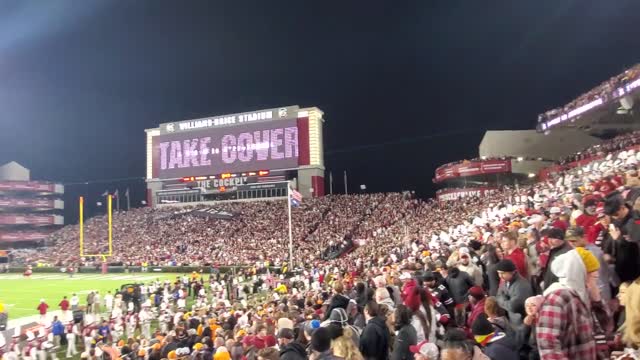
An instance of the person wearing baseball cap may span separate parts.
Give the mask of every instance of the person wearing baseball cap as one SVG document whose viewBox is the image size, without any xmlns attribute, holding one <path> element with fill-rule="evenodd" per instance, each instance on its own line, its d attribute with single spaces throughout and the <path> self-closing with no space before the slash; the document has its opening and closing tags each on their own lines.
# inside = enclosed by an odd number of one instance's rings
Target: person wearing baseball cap
<svg viewBox="0 0 640 360">
<path fill-rule="evenodd" d="M 481 269 L 475 264 L 471 260 L 471 255 L 469 249 L 465 247 L 463 247 L 458 250 L 459 262 L 457 266 L 459 270 L 467 273 L 471 278 L 476 286 L 482 286 L 483 282 L 483 274 Z"/>
<path fill-rule="evenodd" d="M 551 267 L 556 258 L 572 249 L 571 245 L 565 241 L 565 232 L 558 228 L 551 228 L 546 233 L 549 244 L 551 247 L 547 261 L 547 265 L 543 271 L 543 289 L 545 289 L 553 283 L 557 281 L 557 278 L 551 270 Z"/>
<path fill-rule="evenodd" d="M 508 312 L 509 321 L 514 328 L 520 326 L 526 314 L 525 307 L 525 303 L 526 299 L 534 295 L 531 285 L 528 280 L 518 274 L 515 264 L 510 259 L 504 259 L 497 263 L 496 269 L 502 281 L 496 295 L 496 299 L 499 305 Z"/>
<path fill-rule="evenodd" d="M 439 356 L 439 350 L 436 344 L 431 343 L 427 340 L 409 347 L 410 350 L 414 355 L 415 360 L 438 360 Z"/>
</svg>

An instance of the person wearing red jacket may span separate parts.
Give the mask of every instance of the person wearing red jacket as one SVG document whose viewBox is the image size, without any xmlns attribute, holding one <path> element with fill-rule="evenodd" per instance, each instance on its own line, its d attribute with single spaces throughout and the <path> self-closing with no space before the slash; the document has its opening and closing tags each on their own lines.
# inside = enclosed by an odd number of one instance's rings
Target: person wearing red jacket
<svg viewBox="0 0 640 360">
<path fill-rule="evenodd" d="M 68 300 L 67 301 L 67 296 L 64 296 L 62 300 L 59 304 L 59 306 L 62 312 L 62 319 L 63 321 L 67 321 L 68 319 L 68 311 L 70 307 L 70 304 Z"/>
<path fill-rule="evenodd" d="M 552 207 L 549 212 L 550 212 L 550 219 L 552 222 L 552 227 L 558 228 L 563 230 L 563 232 L 567 230 L 569 226 L 568 222 L 564 220 L 560 217 L 562 213 L 561 209 L 558 207 Z"/>
<path fill-rule="evenodd" d="M 597 221 L 596 211 L 597 209 L 597 200 L 592 198 L 585 201 L 584 206 L 584 211 L 581 215 L 576 218 L 576 225 L 584 229 L 584 232 L 588 234 L 590 227 L 594 226 Z"/>
<path fill-rule="evenodd" d="M 524 279 L 528 277 L 527 259 L 522 249 L 517 246 L 517 241 L 518 239 L 516 234 L 511 232 L 502 233 L 500 245 L 504 253 L 504 259 L 508 259 L 512 261 L 515 265 L 518 272 Z"/>
<path fill-rule="evenodd" d="M 44 299 L 41 299 L 39 304 L 36 309 L 38 310 L 42 321 L 44 322 L 46 319 L 47 310 L 49 306 L 46 303 Z"/>
</svg>

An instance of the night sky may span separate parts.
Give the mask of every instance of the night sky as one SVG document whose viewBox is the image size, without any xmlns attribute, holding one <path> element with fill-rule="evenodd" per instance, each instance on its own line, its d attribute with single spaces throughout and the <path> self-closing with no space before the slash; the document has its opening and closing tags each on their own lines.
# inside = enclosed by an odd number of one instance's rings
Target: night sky
<svg viewBox="0 0 640 360">
<path fill-rule="evenodd" d="M 482 135 L 488 129 L 533 129 L 538 113 L 566 103 L 640 60 L 639 0 L 433 1 L 182 1 L 144 0 L 129 1 L 1 0 L 0 13 L 0 163 L 15 160 L 31 169 L 33 178 L 66 182 L 68 198 L 81 194 L 94 198 L 107 189 L 132 187 L 134 203 L 143 198 L 145 163 L 145 129 L 164 122 L 290 105 L 317 106 L 325 112 L 325 163 L 334 174 L 336 189 L 342 187 L 342 170 L 348 170 L 351 191 L 365 183 L 370 191 L 415 190 L 424 197 L 434 193 L 433 170 L 443 163 L 476 156 Z M 89 185 L 68 184 L 89 181 Z"/>
</svg>

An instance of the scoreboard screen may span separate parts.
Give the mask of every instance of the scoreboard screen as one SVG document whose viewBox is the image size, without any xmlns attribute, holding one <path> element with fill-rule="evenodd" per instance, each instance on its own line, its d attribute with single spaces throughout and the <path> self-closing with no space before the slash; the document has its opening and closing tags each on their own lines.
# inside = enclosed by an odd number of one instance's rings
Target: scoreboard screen
<svg viewBox="0 0 640 360">
<path fill-rule="evenodd" d="M 188 176 L 204 176 L 212 174 L 248 172 L 258 169 L 290 169 L 299 167 L 299 135 L 297 119 L 293 118 L 274 121 L 250 123 L 239 125 L 182 132 L 166 133 L 153 137 L 152 146 L 153 177 L 160 179 L 173 179 Z"/>
</svg>

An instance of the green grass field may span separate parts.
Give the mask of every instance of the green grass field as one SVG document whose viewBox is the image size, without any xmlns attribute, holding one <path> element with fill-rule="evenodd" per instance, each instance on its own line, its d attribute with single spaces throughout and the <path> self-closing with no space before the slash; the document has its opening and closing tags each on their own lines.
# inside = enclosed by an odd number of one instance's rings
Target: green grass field
<svg viewBox="0 0 640 360">
<path fill-rule="evenodd" d="M 72 279 L 68 275 L 55 273 L 47 274 L 33 274 L 30 278 L 26 278 L 21 274 L 0 274 L 0 304 L 4 304 L 5 309 L 9 314 L 9 320 L 38 314 L 37 307 L 41 298 L 45 299 L 49 307 L 49 311 L 59 310 L 58 304 L 66 294 L 69 299 L 74 292 L 79 296 L 81 305 L 85 305 L 88 292 L 98 290 L 103 297 L 110 290 L 113 294 L 115 289 L 119 289 L 121 285 L 131 283 L 149 282 L 157 278 L 163 280 L 167 279 L 174 280 L 182 274 L 153 273 L 117 274 L 75 274 Z"/>
</svg>

